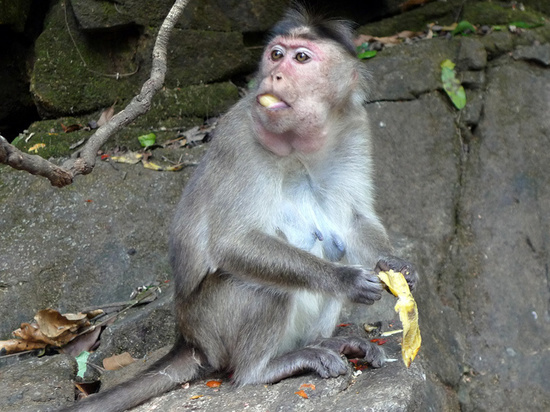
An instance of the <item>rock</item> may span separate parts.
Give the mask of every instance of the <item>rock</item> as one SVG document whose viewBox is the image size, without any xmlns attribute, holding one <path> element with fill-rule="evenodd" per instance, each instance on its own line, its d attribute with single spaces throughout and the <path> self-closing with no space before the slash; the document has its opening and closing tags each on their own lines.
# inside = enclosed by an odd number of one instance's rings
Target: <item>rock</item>
<svg viewBox="0 0 550 412">
<path fill-rule="evenodd" d="M 460 46 L 457 58 L 457 70 L 482 70 L 487 65 L 487 53 L 481 42 L 472 38 L 465 37 L 460 40 Z"/>
<path fill-rule="evenodd" d="M 529 46 L 521 46 L 516 49 L 512 54 L 513 58 L 517 60 L 525 60 L 532 61 L 536 62 L 545 66 L 550 66 L 550 44 L 537 45 Z"/>
<path fill-rule="evenodd" d="M 74 400 L 75 394 L 75 389 L 71 380 L 76 370 L 76 362 L 73 358 L 66 355 L 58 355 L 53 357 L 33 358 L 2 368 L 0 391 L 0 402 L 2 410 L 10 411 L 29 412 L 52 410 L 58 409 L 69 402 Z"/>
<path fill-rule="evenodd" d="M 549 251 L 550 165 L 545 149 L 550 131 L 548 116 L 550 73 L 548 66 L 524 59 L 534 55 L 544 63 L 546 27 L 523 33 L 494 32 L 474 39 L 429 40 L 384 50 L 366 63 L 372 72 L 372 94 L 368 107 L 372 123 L 378 208 L 399 254 L 416 262 L 422 278 L 415 293 L 419 308 L 423 345 L 410 370 L 395 362 L 378 369 L 325 381 L 310 373 L 267 386 L 230 387 L 225 376 L 220 390 L 209 389 L 201 380 L 150 401 L 135 410 L 196 408 L 226 412 L 248 408 L 262 410 L 406 410 L 411 411 L 550 410 L 550 368 L 548 352 L 550 329 L 548 262 Z M 4 336 L 47 306 L 73 311 L 87 305 L 128 299 L 130 291 L 137 286 L 169 278 L 166 256 L 167 225 L 187 175 L 146 171 L 138 166 L 111 165 L 100 162 L 91 175 L 79 177 L 71 187 L 59 191 L 41 179 L 5 168 L 0 169 L 0 289 L 0 311 L 10 314 L 1 319 L 0 330 Z M 92 358 L 98 364 L 104 356 L 127 350 L 151 363 L 158 354 L 149 353 L 174 339 L 170 333 L 171 311 L 168 298 L 137 308 L 103 333 L 103 344 Z M 17 391 L 33 383 L 33 363 L 27 360 L 2 369 L 0 385 L 10 389 L 6 396 L 0 396 L 0 409 L 15 410 L 28 407 L 28 396 Z M 465 110 L 457 111 L 441 91 L 440 62 L 446 58 L 462 63 L 459 73 L 469 98 Z M 371 307 L 354 306 L 345 311 L 343 320 L 387 322 L 393 318 L 391 295 Z M 53 372 L 68 389 L 75 367 L 57 357 L 47 359 L 61 367 Z M 71 402 L 67 391 L 58 397 L 39 401 L 52 408 Z M 111 377 L 124 380 L 142 364 L 106 375 L 106 387 Z M 306 400 L 294 394 L 304 382 L 316 384 Z M 393 358 L 400 355 L 394 340 L 386 348 Z M 9 386 L 10 375 L 19 376 L 16 386 Z M 184 152 L 193 160 L 200 155 L 193 150 Z"/>
</svg>

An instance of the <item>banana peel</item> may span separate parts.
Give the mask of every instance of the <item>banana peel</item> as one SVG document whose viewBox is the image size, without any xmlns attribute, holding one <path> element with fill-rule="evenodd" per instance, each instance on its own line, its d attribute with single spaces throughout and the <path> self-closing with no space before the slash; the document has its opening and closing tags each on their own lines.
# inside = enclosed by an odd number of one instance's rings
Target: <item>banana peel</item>
<svg viewBox="0 0 550 412">
<path fill-rule="evenodd" d="M 402 273 L 390 270 L 388 271 L 382 271 L 378 273 L 379 278 L 388 288 L 392 294 L 399 298 L 395 306 L 395 311 L 399 313 L 399 316 L 403 326 L 402 357 L 407 369 L 415 357 L 421 345 L 421 337 L 418 322 L 418 311 L 416 303 L 411 293 L 408 285 Z"/>
</svg>

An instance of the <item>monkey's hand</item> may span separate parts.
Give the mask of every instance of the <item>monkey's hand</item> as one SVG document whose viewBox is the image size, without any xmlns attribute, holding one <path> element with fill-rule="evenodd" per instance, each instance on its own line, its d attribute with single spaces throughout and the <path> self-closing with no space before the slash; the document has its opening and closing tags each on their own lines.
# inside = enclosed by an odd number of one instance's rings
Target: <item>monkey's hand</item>
<svg viewBox="0 0 550 412">
<path fill-rule="evenodd" d="M 345 285 L 345 291 L 348 298 L 354 302 L 366 304 L 372 304 L 376 301 L 381 299 L 383 289 L 383 285 L 375 272 L 366 270 L 364 268 L 352 266 L 344 266 L 340 268 L 341 274 L 340 279 L 342 279 Z"/>
<path fill-rule="evenodd" d="M 397 272 L 401 272 L 404 276 L 406 280 L 410 290 L 413 291 L 419 278 L 417 271 L 412 263 L 394 256 L 387 256 L 380 259 L 376 265 L 375 270 L 376 273 L 382 272 L 386 272 L 390 270 Z"/>
</svg>

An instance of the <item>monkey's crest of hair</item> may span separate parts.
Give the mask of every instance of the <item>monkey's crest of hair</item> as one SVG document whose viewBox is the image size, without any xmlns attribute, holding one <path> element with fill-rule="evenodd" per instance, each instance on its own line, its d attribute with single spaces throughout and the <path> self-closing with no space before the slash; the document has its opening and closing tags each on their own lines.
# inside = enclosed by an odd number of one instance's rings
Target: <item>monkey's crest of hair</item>
<svg viewBox="0 0 550 412">
<path fill-rule="evenodd" d="M 342 46 L 351 56 L 356 56 L 356 49 L 353 42 L 354 32 L 352 28 L 352 22 L 346 20 L 332 19 L 327 19 L 322 16 L 310 13 L 303 5 L 295 4 L 292 8 L 287 11 L 283 19 L 272 28 L 268 42 L 277 36 L 297 35 L 301 37 L 310 38 L 313 40 L 324 39 L 332 40 Z"/>
</svg>

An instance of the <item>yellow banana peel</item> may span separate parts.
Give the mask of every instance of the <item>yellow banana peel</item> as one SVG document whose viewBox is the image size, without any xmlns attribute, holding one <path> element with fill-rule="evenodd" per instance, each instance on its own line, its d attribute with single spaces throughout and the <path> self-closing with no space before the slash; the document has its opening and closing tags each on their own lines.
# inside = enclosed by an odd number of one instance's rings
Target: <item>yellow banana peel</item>
<svg viewBox="0 0 550 412">
<path fill-rule="evenodd" d="M 388 271 L 381 271 L 378 275 L 381 281 L 387 286 L 391 293 L 399 298 L 395 306 L 395 311 L 399 313 L 399 316 L 403 326 L 402 357 L 407 369 L 415 357 L 421 345 L 421 337 L 418 322 L 418 311 L 416 303 L 411 293 L 408 285 L 402 273 L 390 270 Z"/>
</svg>

